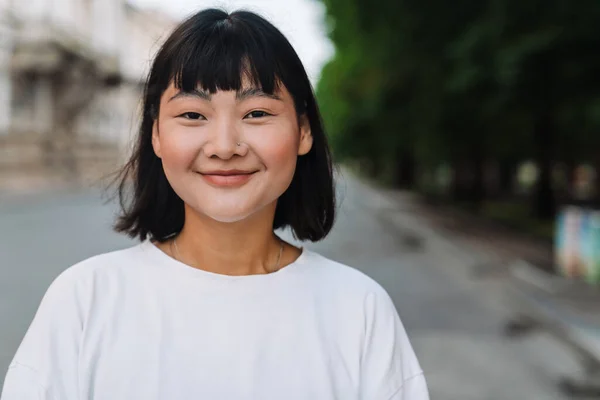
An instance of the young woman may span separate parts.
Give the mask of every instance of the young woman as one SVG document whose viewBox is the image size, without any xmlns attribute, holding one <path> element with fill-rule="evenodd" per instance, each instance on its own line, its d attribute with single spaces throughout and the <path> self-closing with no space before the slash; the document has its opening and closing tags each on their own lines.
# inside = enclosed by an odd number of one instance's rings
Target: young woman
<svg viewBox="0 0 600 400">
<path fill-rule="evenodd" d="M 299 240 L 321 241 L 332 228 L 335 203 L 331 160 L 317 105 L 304 69 L 292 46 L 274 26 L 251 12 L 226 13 L 212 8 L 190 17 L 173 32 L 156 56 L 146 85 L 141 126 L 135 152 L 123 172 L 120 193 L 124 208 L 115 229 L 141 240 L 135 247 L 90 258 L 66 270 L 50 286 L 7 374 L 2 400 L 194 400 L 326 400 L 426 400 L 428 396 L 423 374 L 392 301 L 382 287 L 358 271 L 282 241 L 273 230 L 289 227 Z"/>
</svg>

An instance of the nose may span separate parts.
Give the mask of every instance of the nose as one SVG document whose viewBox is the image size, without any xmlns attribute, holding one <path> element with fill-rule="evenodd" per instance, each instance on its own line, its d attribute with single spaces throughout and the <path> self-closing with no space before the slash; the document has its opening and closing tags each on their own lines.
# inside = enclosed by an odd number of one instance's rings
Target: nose
<svg viewBox="0 0 600 400">
<path fill-rule="evenodd" d="M 233 122 L 226 120 L 215 120 L 207 141 L 203 147 L 203 151 L 206 156 L 210 158 L 218 158 L 226 160 L 231 158 L 236 155 L 244 156 L 247 152 L 247 146 L 241 144 L 241 139 L 239 130 Z"/>
</svg>

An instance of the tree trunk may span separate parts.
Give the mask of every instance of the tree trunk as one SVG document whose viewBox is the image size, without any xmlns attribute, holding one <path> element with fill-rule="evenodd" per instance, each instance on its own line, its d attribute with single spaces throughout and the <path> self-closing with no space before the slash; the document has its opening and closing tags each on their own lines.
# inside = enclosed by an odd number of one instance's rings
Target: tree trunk
<svg viewBox="0 0 600 400">
<path fill-rule="evenodd" d="M 411 151 L 401 151 L 396 161 L 395 182 L 397 187 L 404 189 L 412 189 L 415 184 L 416 161 Z"/>
<path fill-rule="evenodd" d="M 555 197 L 552 185 L 552 154 L 554 146 L 554 128 L 552 114 L 545 113 L 539 116 L 534 127 L 534 137 L 536 149 L 536 163 L 539 170 L 538 178 L 534 192 L 533 205 L 535 216 L 542 219 L 552 219 L 556 211 Z"/>
<path fill-rule="evenodd" d="M 452 176 L 449 189 L 450 199 L 453 201 L 460 201 L 461 197 L 461 186 L 462 174 L 462 170 L 460 162 L 454 161 L 451 163 Z"/>
<path fill-rule="evenodd" d="M 380 176 L 382 168 L 382 161 L 380 157 L 376 155 L 371 155 L 366 158 L 365 163 L 367 176 L 372 179 L 376 179 Z"/>
<path fill-rule="evenodd" d="M 566 171 L 566 175 L 567 181 L 565 186 L 562 191 L 561 196 L 563 200 L 570 201 L 573 199 L 575 191 L 574 192 L 575 186 L 576 170 L 577 166 L 576 162 L 570 159 L 566 164 L 567 166 Z"/>
<path fill-rule="evenodd" d="M 508 198 L 513 195 L 513 185 L 516 172 L 516 164 L 511 160 L 504 159 L 499 162 L 499 174 L 498 191 L 499 197 Z"/>
<path fill-rule="evenodd" d="M 469 195 L 469 200 L 474 210 L 479 210 L 481 207 L 485 198 L 485 185 L 484 158 L 482 150 L 475 149 L 472 160 L 469 164 L 472 166 L 471 175 Z"/>
<path fill-rule="evenodd" d="M 533 198 L 533 211 L 535 216 L 541 219 L 553 219 L 556 211 L 556 202 L 552 182 L 552 168 L 556 144 L 555 123 L 554 116 L 556 112 L 554 87 L 555 81 L 554 59 L 552 54 L 544 54 L 537 61 L 537 76 L 534 81 L 535 101 L 534 105 L 535 115 L 533 138 L 535 149 L 536 164 L 539 172 Z"/>
<path fill-rule="evenodd" d="M 451 200 L 459 202 L 463 202 L 468 200 L 470 196 L 469 195 L 470 184 L 469 169 L 468 163 L 463 160 L 457 160 L 453 162 L 452 167 L 453 174 L 452 175 L 452 181 L 450 186 L 450 190 Z"/>
</svg>

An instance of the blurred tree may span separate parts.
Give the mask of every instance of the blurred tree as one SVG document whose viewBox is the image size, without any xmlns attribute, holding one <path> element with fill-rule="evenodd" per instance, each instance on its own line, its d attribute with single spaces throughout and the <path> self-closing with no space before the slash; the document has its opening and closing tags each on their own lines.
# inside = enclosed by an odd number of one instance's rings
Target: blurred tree
<svg viewBox="0 0 600 400">
<path fill-rule="evenodd" d="M 432 169 L 445 162 L 453 166 L 451 193 L 454 198 L 477 206 L 487 197 L 485 167 L 491 163 L 498 166 L 499 194 L 504 195 L 512 191 L 512 183 L 518 162 L 533 157 L 540 171 L 532 202 L 534 214 L 543 218 L 553 217 L 555 207 L 555 190 L 552 186 L 552 170 L 557 161 L 573 166 L 583 159 L 594 161 L 600 168 L 600 157 L 594 149 L 600 144 L 600 135 L 594 134 L 600 127 L 600 58 L 595 51 L 600 43 L 600 2 L 589 0 L 576 2 L 529 0 L 489 0 L 484 2 L 428 0 L 382 0 L 375 5 L 365 0 L 321 0 L 326 6 L 330 36 L 336 47 L 336 55 L 324 69 L 317 90 L 337 157 L 362 161 L 361 165 L 368 165 L 369 174 L 376 177 L 387 176 L 389 181 L 399 186 L 412 187 L 418 170 Z"/>
<path fill-rule="evenodd" d="M 582 110 L 586 110 L 596 99 L 600 90 L 600 58 L 595 50 L 600 44 L 600 2 L 589 0 L 576 2 L 529 0 L 525 1 L 503 0 L 504 25 L 501 42 L 497 50 L 498 78 L 505 91 L 509 93 L 508 100 L 510 104 L 528 112 L 532 119 L 531 139 L 533 146 L 533 155 L 540 171 L 534 196 L 534 212 L 540 218 L 551 218 L 555 212 L 555 198 L 552 183 L 552 168 L 558 160 L 573 163 L 575 159 L 585 159 L 585 147 L 591 145 L 585 127 L 589 125 L 589 119 Z"/>
</svg>

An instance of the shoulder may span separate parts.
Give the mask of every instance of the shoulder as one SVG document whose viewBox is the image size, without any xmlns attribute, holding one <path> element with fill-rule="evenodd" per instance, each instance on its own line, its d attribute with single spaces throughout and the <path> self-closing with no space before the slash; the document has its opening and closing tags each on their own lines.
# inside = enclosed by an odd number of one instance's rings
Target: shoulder
<svg viewBox="0 0 600 400">
<path fill-rule="evenodd" d="M 305 257 L 310 267 L 305 268 L 313 275 L 310 284 L 318 293 L 319 298 L 327 301 L 320 301 L 320 306 L 325 309 L 331 309 L 337 312 L 344 310 L 354 319 L 361 320 L 361 329 L 365 330 L 365 334 L 370 335 L 375 331 L 391 329 L 399 334 L 398 339 L 403 340 L 404 329 L 394 302 L 388 292 L 381 284 L 365 273 L 352 266 L 331 260 L 315 252 L 308 252 Z"/>
<path fill-rule="evenodd" d="M 75 331 L 79 331 L 86 321 L 99 293 L 107 296 L 114 292 L 114 283 L 120 284 L 124 279 L 115 279 L 116 274 L 121 273 L 133 258 L 138 249 L 139 245 L 130 248 L 97 255 L 84 260 L 66 269 L 55 278 L 48 287 L 43 295 L 26 337 L 33 338 L 51 334 L 49 332 L 58 331 L 62 332 L 70 327 Z"/>
<path fill-rule="evenodd" d="M 341 281 L 345 285 L 349 285 L 366 290 L 374 290 L 376 291 L 383 290 L 380 284 L 366 274 L 355 267 L 330 259 L 316 252 L 305 249 L 302 257 L 304 258 L 303 262 L 310 265 L 312 270 L 323 278 L 337 281 Z"/>
<path fill-rule="evenodd" d="M 145 243 L 141 243 L 125 248 L 95 255 L 81 261 L 67 268 L 57 277 L 55 282 L 75 282 L 84 281 L 98 274 L 108 274 L 117 272 L 125 268 L 139 264 L 140 256 L 144 251 Z"/>
<path fill-rule="evenodd" d="M 364 299 L 368 297 L 376 297 L 386 299 L 390 298 L 387 291 L 374 279 L 355 267 L 330 259 L 318 253 L 304 249 L 306 253 L 302 256 L 308 267 L 306 269 L 310 274 L 314 276 L 316 283 L 329 291 L 338 292 L 342 292 L 347 295 Z"/>
<path fill-rule="evenodd" d="M 139 257 L 143 244 L 138 244 L 127 248 L 96 255 L 83 260 L 67 268 L 62 272 L 53 280 L 48 288 L 44 297 L 45 301 L 57 301 L 71 299 L 75 297 L 80 299 L 90 294 L 94 285 L 100 279 L 122 273 L 128 269 L 133 269 L 139 262 L 135 262 Z"/>
</svg>

